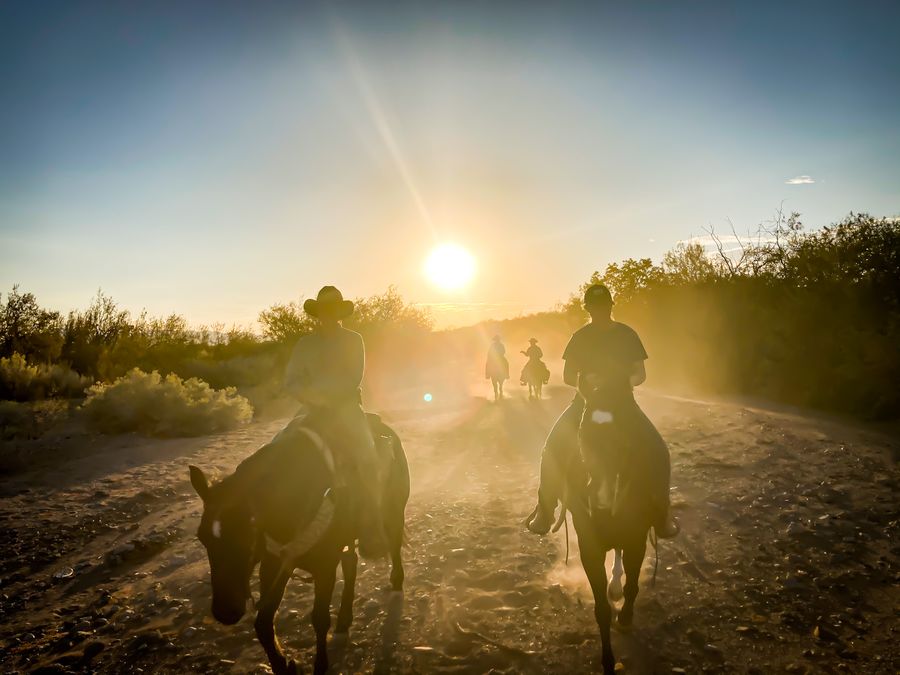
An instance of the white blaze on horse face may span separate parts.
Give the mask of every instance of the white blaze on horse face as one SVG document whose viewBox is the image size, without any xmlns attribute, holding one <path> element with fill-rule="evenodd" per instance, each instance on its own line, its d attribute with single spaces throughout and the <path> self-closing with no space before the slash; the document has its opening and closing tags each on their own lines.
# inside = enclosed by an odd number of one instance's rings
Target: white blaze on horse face
<svg viewBox="0 0 900 675">
<path fill-rule="evenodd" d="M 221 538 L 221 523 L 218 519 L 212 522 L 211 532 L 212 530 L 212 536 L 217 539 Z"/>
<path fill-rule="evenodd" d="M 592 423 L 600 424 L 604 424 L 609 423 L 613 421 L 613 417 L 611 413 L 607 411 L 601 410 L 594 410 L 591 416 Z"/>
</svg>

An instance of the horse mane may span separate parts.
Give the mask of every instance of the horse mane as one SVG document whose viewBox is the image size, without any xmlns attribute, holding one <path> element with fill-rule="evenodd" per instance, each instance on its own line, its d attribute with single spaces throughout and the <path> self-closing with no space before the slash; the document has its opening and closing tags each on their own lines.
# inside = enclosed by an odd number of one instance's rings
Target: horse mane
<svg viewBox="0 0 900 675">
<path fill-rule="evenodd" d="M 244 493 L 263 478 L 268 472 L 279 465 L 279 460 L 286 452 L 295 451 L 308 452 L 313 449 L 311 440 L 304 434 L 291 434 L 289 438 L 282 432 L 277 435 L 270 441 L 259 448 L 239 463 L 233 472 L 212 486 L 212 490 L 221 494 L 235 495 Z"/>
</svg>

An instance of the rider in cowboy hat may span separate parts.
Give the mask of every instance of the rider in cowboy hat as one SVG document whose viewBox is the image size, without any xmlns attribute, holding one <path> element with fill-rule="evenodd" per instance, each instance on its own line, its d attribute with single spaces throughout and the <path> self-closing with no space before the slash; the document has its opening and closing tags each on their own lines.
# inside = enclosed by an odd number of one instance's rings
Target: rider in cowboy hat
<svg viewBox="0 0 900 675">
<path fill-rule="evenodd" d="M 556 506 L 562 492 L 568 458 L 578 451 L 578 432 L 585 406 L 581 391 L 603 387 L 634 410 L 624 425 L 624 432 L 635 437 L 659 439 L 655 442 L 642 444 L 641 451 L 646 454 L 654 485 L 654 527 L 659 538 L 674 537 L 680 529 L 670 514 L 669 496 L 670 460 L 668 450 L 651 423 L 639 409 L 634 401 L 632 389 L 646 380 L 644 362 L 648 356 L 637 333 L 627 325 L 614 321 L 611 316 L 613 301 L 610 291 L 605 285 L 595 284 L 587 289 L 584 295 L 584 306 L 591 317 L 591 322 L 577 331 L 570 340 L 563 355 L 565 383 L 577 388 L 572 404 L 561 414 L 547 438 L 542 456 L 538 503 L 527 524 L 529 530 L 537 534 L 546 534 L 553 524 Z"/>
<path fill-rule="evenodd" d="M 541 348 L 537 346 L 538 340 L 532 336 L 529 340 L 530 346 L 525 350 L 520 350 L 520 353 L 526 356 L 529 360 L 522 369 L 520 376 L 520 383 L 524 385 L 527 383 L 527 371 L 533 362 L 542 364 L 541 360 L 543 356 L 543 352 Z"/>
<path fill-rule="evenodd" d="M 541 348 L 537 346 L 538 340 L 532 336 L 529 340 L 530 345 L 527 350 L 521 350 L 522 354 L 530 358 L 534 358 L 538 359 L 542 358 L 543 354 Z"/>
<path fill-rule="evenodd" d="M 341 321 L 354 313 L 353 303 L 344 299 L 340 291 L 332 286 L 324 286 L 315 299 L 307 299 L 304 304 L 304 311 L 316 320 L 316 328 L 297 342 L 287 368 L 284 386 L 305 406 L 308 420 L 326 439 L 335 452 L 338 466 L 344 465 L 352 481 L 357 484 L 361 519 L 360 552 L 365 557 L 373 558 L 385 555 L 387 547 L 381 516 L 380 496 L 384 480 L 385 468 L 377 453 L 371 430 L 361 406 L 360 390 L 365 364 L 365 350 L 362 335 L 342 327 Z"/>
</svg>

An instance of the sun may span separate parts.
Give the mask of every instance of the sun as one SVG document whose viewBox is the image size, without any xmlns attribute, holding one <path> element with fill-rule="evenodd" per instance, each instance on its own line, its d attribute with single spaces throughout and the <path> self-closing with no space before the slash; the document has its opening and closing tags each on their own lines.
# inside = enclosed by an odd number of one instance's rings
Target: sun
<svg viewBox="0 0 900 675">
<path fill-rule="evenodd" d="M 425 263 L 425 274 L 432 283 L 444 290 L 454 290 L 462 288 L 468 285 L 474 276 L 475 270 L 475 259 L 466 249 L 458 245 L 450 243 L 444 243 L 432 250 Z"/>
</svg>

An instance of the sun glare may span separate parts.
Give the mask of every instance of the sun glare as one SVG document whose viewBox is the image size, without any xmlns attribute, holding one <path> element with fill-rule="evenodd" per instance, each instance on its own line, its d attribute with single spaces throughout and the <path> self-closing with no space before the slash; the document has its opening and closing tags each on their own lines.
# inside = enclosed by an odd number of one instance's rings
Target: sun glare
<svg viewBox="0 0 900 675">
<path fill-rule="evenodd" d="M 435 248 L 431 253 L 425 263 L 425 272 L 429 280 L 437 286 L 445 290 L 454 290 L 466 286 L 473 278 L 475 271 L 475 259 L 467 250 L 456 244 L 442 244 Z"/>
</svg>

